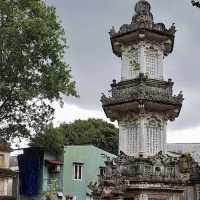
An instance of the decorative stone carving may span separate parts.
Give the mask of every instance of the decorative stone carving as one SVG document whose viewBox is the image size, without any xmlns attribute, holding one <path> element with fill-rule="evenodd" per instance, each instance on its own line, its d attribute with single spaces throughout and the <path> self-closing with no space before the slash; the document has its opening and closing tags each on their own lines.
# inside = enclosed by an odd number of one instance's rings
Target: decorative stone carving
<svg viewBox="0 0 200 200">
<path fill-rule="evenodd" d="M 192 162 L 190 161 L 192 161 L 192 157 L 188 154 L 183 154 L 179 159 L 179 166 L 181 173 L 182 173 L 184 174 L 189 173 L 191 166 Z"/>
<path fill-rule="evenodd" d="M 106 115 L 113 121 L 118 119 L 119 125 L 119 143 L 120 155 L 115 159 L 106 161 L 106 169 L 105 175 L 99 178 L 99 183 L 91 185 L 94 200 L 114 199 L 155 200 L 161 199 L 169 200 L 174 199 L 178 200 L 183 199 L 183 194 L 186 187 L 188 187 L 188 197 L 183 200 L 188 200 L 199 199 L 199 195 L 193 198 L 190 194 L 196 192 L 200 184 L 200 168 L 196 162 L 188 155 L 175 155 L 173 156 L 166 154 L 166 129 L 168 120 L 174 121 L 179 115 L 183 101 L 183 95 L 181 91 L 177 96 L 173 94 L 173 83 L 171 79 L 164 81 L 163 66 L 163 58 L 173 51 L 175 33 L 176 29 L 174 23 L 168 30 L 163 23 L 155 23 L 151 11 L 151 5 L 145 0 L 139 0 L 135 7 L 135 15 L 133 16 L 131 24 L 123 24 L 117 32 L 113 26 L 110 32 L 111 43 L 114 54 L 122 58 L 122 80 L 117 83 L 115 79 L 111 85 L 110 96 L 102 95 L 101 101 Z M 138 69 L 136 64 L 139 64 Z"/>
<path fill-rule="evenodd" d="M 147 117 L 147 120 L 146 127 L 161 127 L 159 128 L 163 127 L 163 124 L 162 120 L 158 118 L 158 117 L 154 115 L 155 116 Z"/>
<path fill-rule="evenodd" d="M 135 9 L 135 15 L 133 16 L 131 24 L 125 24 L 121 26 L 118 32 L 114 31 L 114 28 L 111 29 L 110 34 L 112 44 L 114 52 L 116 55 L 121 56 L 122 51 L 118 51 L 120 50 L 115 46 L 115 41 L 120 41 L 123 45 L 123 40 L 118 40 L 119 37 L 123 38 L 123 34 L 128 34 L 133 32 L 137 32 L 139 34 L 135 34 L 133 37 L 138 39 L 138 41 L 143 40 L 148 40 L 151 38 L 151 42 L 153 41 L 152 37 L 151 37 L 149 38 L 147 33 L 151 33 L 155 36 L 154 41 L 155 42 L 160 40 L 156 38 L 155 33 L 165 36 L 163 39 L 164 50 L 164 54 L 167 55 L 172 52 L 173 49 L 174 37 L 176 31 L 174 22 L 172 25 L 168 30 L 163 23 L 154 23 L 154 21 L 153 16 L 151 12 L 151 8 L 150 4 L 146 1 L 140 1 L 136 4 Z"/>
<path fill-rule="evenodd" d="M 162 23 L 154 23 L 153 18 L 153 16 L 151 12 L 151 8 L 150 4 L 146 1 L 140 1 L 136 4 L 135 9 L 135 13 L 137 13 L 133 16 L 131 24 L 126 24 L 122 25 L 118 33 L 111 31 L 112 34 L 110 35 L 113 36 L 117 35 L 120 33 L 125 33 L 141 28 L 147 28 L 151 30 L 155 30 L 166 33 L 174 35 L 176 31 L 175 30 L 175 26 L 174 22 L 173 25 L 168 29 L 166 29 L 165 25 Z M 110 29 L 113 30 L 113 29 L 114 28 Z"/>
<path fill-rule="evenodd" d="M 133 103 L 134 106 L 131 108 L 135 108 L 135 111 L 140 111 L 140 105 L 143 105 L 143 111 L 141 112 L 146 112 L 147 107 L 145 106 L 148 104 L 154 105 L 155 104 L 154 108 L 154 112 L 156 112 L 157 106 L 158 104 L 163 107 L 162 112 L 165 112 L 166 120 L 174 120 L 179 114 L 182 105 L 183 99 L 183 95 L 181 91 L 178 95 L 173 95 L 172 92 L 173 83 L 169 82 L 152 80 L 147 78 L 144 74 L 140 74 L 140 77 L 129 82 L 120 82 L 115 84 L 111 91 L 111 97 L 106 97 L 103 93 L 101 100 L 104 110 L 109 118 L 110 117 L 109 112 L 113 112 L 109 109 L 115 105 L 123 105 Z M 120 111 L 123 112 L 123 110 Z"/>
<path fill-rule="evenodd" d="M 101 180 L 99 184 L 98 191 L 95 183 L 91 188 L 95 197 L 95 193 L 105 191 L 109 191 L 109 195 L 111 198 L 115 195 L 120 195 L 126 193 L 134 187 L 136 189 L 137 187 L 142 189 L 143 187 L 146 188 L 148 183 L 148 190 L 155 189 L 157 184 L 163 186 L 159 186 L 159 192 L 166 191 L 175 191 L 179 192 L 183 190 L 184 185 L 190 182 L 190 178 L 189 174 L 195 173 L 196 178 L 200 178 L 200 168 L 194 167 L 196 172 L 192 171 L 192 167 L 188 167 L 186 171 L 182 169 L 183 165 L 182 165 L 185 160 L 185 155 L 181 156 L 178 158 L 170 156 L 166 154 L 159 153 L 154 156 L 146 158 L 140 157 L 139 158 L 128 156 L 121 151 L 119 156 L 111 161 L 106 162 L 106 168 L 107 168 L 105 176 Z M 190 160 L 189 163 L 194 163 L 195 166 L 195 161 Z M 188 156 L 187 159 L 191 159 Z M 111 182 L 113 184 L 107 184 Z M 184 161 L 182 160 L 184 157 Z"/>
</svg>

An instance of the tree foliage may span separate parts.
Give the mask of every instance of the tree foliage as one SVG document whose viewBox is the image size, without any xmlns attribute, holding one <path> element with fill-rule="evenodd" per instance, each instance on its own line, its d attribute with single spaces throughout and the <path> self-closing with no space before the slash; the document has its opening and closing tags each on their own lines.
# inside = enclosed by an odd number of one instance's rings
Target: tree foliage
<svg viewBox="0 0 200 200">
<path fill-rule="evenodd" d="M 31 131 L 36 133 L 42 131 L 46 125 L 53 117 L 54 109 L 50 106 L 49 102 L 58 101 L 62 102 L 62 95 L 71 95 L 76 96 L 75 87 L 75 83 L 71 81 L 70 68 L 64 61 L 64 52 L 66 45 L 64 31 L 56 16 L 55 8 L 48 6 L 41 0 L 0 0 L 0 137 L 8 139 L 16 137 L 29 137 Z"/>
<path fill-rule="evenodd" d="M 51 151 L 60 152 L 62 149 L 63 144 L 68 145 L 79 145 L 92 144 L 102 149 L 111 153 L 117 154 L 118 152 L 118 129 L 112 124 L 106 122 L 100 119 L 89 119 L 87 120 L 78 120 L 73 123 L 69 124 L 62 124 L 57 128 L 52 128 L 52 127 L 44 134 L 38 135 L 37 137 L 33 138 L 31 142 L 31 146 L 38 146 L 45 147 Z"/>
<path fill-rule="evenodd" d="M 191 2 L 193 6 L 197 6 L 196 7 L 200 8 L 200 1 L 198 0 L 192 0 Z"/>
<path fill-rule="evenodd" d="M 65 137 L 63 132 L 58 128 L 53 128 L 52 124 L 51 126 L 50 124 L 49 126 L 44 133 L 40 133 L 36 135 L 36 136 L 31 139 L 30 146 L 37 147 L 41 147 L 45 148 L 48 152 L 57 154 L 62 153 L 64 144 L 64 141 Z"/>
</svg>

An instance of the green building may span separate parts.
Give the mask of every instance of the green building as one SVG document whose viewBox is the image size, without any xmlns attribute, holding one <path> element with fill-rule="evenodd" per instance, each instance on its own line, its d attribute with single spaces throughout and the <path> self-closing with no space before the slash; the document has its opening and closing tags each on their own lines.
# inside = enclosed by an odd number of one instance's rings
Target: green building
<svg viewBox="0 0 200 200">
<path fill-rule="evenodd" d="M 64 195 L 72 198 L 78 200 L 82 200 L 89 199 L 90 197 L 90 192 L 88 188 L 89 183 L 92 182 L 97 182 L 98 180 L 98 175 L 103 174 L 105 171 L 105 166 L 104 162 L 106 161 L 108 157 L 112 158 L 116 156 L 112 154 L 111 154 L 92 145 L 81 145 L 76 146 L 72 145 L 74 146 L 65 146 L 64 151 L 64 155 L 63 178 L 63 193 Z"/>
</svg>

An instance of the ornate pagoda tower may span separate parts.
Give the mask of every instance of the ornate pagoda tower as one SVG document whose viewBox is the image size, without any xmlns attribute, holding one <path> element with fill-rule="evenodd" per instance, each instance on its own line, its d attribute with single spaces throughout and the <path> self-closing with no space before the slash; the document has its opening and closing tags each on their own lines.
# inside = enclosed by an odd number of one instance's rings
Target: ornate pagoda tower
<svg viewBox="0 0 200 200">
<path fill-rule="evenodd" d="M 183 98 L 182 91 L 177 95 L 173 95 L 173 83 L 171 79 L 165 80 L 163 60 L 167 56 L 173 51 L 175 32 L 176 32 L 174 23 L 168 30 L 163 23 L 155 23 L 151 11 L 151 5 L 145 0 L 139 0 L 135 7 L 135 15 L 133 16 L 131 24 L 122 25 L 118 32 L 113 27 L 110 32 L 110 37 L 113 51 L 116 56 L 120 57 L 122 61 L 121 70 L 121 80 L 117 83 L 115 79 L 111 85 L 111 96 L 107 97 L 103 94 L 101 100 L 106 116 L 113 121 L 117 120 L 119 124 L 119 156 L 113 160 L 107 159 L 106 164 L 105 174 L 99 177 L 99 182 L 94 184 L 89 185 L 94 200 L 105 200 L 109 199 L 122 200 L 195 200 L 200 199 L 200 166 L 188 155 L 168 155 L 166 147 L 166 134 L 168 121 L 174 121 L 179 115 L 182 106 Z"/>
<path fill-rule="evenodd" d="M 164 68 L 163 61 L 165 57 L 173 51 L 175 32 L 176 32 L 174 23 L 168 30 L 163 23 L 155 23 L 151 11 L 151 6 L 146 0 L 140 0 L 135 6 L 135 15 L 133 16 L 131 24 L 123 24 L 118 32 L 115 31 L 114 27 L 111 29 L 110 34 L 112 48 L 115 55 L 121 58 L 122 62 L 121 69 L 121 80 L 118 84 L 115 79 L 111 85 L 111 97 L 106 97 L 104 94 L 101 99 L 106 116 L 113 121 L 117 120 L 119 124 L 119 151 L 121 151 L 128 155 L 137 157 L 141 156 L 145 157 L 154 155 L 161 151 L 164 153 L 166 152 L 166 139 L 167 121 L 172 121 L 178 116 L 182 106 L 183 98 L 181 91 L 177 96 L 173 96 L 173 83 L 171 79 L 165 82 L 164 75 Z"/>
</svg>

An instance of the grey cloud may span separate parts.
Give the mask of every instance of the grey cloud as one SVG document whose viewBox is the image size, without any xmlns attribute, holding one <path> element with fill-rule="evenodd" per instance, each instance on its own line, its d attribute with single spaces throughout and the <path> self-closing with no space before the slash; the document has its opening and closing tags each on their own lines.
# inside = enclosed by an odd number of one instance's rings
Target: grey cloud
<svg viewBox="0 0 200 200">
<path fill-rule="evenodd" d="M 113 25 L 118 27 L 125 23 L 130 23 L 134 10 L 135 0 L 56 0 L 48 0 L 47 2 L 57 8 L 57 13 L 65 29 L 70 48 L 66 51 L 66 62 L 70 64 L 74 78 L 77 83 L 77 87 L 80 95 L 80 99 L 65 97 L 66 102 L 75 104 L 88 109 L 94 109 L 101 110 L 101 105 L 99 101 L 102 92 L 105 92 L 110 89 L 110 84 L 113 78 L 119 80 L 120 76 L 120 59 L 115 57 L 112 53 L 108 32 Z M 170 129 L 177 129 L 193 127 L 200 125 L 200 120 L 198 112 L 200 105 L 200 41 L 199 37 L 200 33 L 200 10 L 191 6 L 190 0 L 150 0 L 155 21 L 159 22 L 163 22 L 168 26 L 175 22 L 177 29 L 174 52 L 165 60 L 165 65 L 166 79 L 169 77 L 173 79 L 175 83 L 175 92 L 182 90 L 184 94 L 185 100 L 183 108 L 180 117 L 175 122 L 170 125 Z"/>
</svg>

